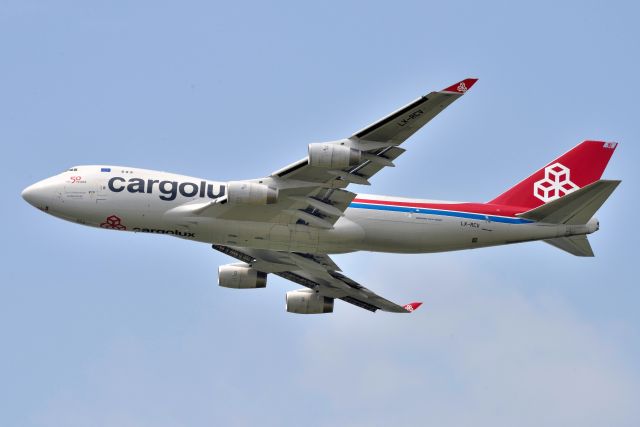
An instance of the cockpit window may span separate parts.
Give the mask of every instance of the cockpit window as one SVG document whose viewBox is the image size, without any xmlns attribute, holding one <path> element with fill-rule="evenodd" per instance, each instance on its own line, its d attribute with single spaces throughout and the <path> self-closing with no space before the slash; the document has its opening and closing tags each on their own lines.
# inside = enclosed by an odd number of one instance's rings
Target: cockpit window
<svg viewBox="0 0 640 427">
<path fill-rule="evenodd" d="M 74 172 L 78 170 L 77 168 L 69 168 L 68 171 L 70 172 Z"/>
</svg>

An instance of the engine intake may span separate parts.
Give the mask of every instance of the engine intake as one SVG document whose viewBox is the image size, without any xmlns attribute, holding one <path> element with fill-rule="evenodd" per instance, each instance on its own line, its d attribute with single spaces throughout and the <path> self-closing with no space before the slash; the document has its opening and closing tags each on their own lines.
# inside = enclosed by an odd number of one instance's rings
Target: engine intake
<svg viewBox="0 0 640 427">
<path fill-rule="evenodd" d="M 286 293 L 286 308 L 287 312 L 301 314 L 316 314 L 329 313 L 333 312 L 334 300 L 333 298 L 321 296 L 321 295 L 310 289 L 299 289 L 301 290 L 291 291 Z"/>
<path fill-rule="evenodd" d="M 277 190 L 266 185 L 262 184 L 243 181 L 231 181 L 227 183 L 227 200 L 229 204 L 238 204 L 261 205 L 272 204 L 277 202 L 278 194 Z"/>
<path fill-rule="evenodd" d="M 347 146 L 328 143 L 313 143 L 308 146 L 309 165 L 317 167 L 335 169 L 341 169 L 361 163 L 361 152 Z"/>
<path fill-rule="evenodd" d="M 225 265 L 219 266 L 218 273 L 218 284 L 222 287 L 237 289 L 245 289 L 262 288 L 266 287 L 267 278 L 267 274 L 245 265 L 239 264 L 229 264 Z"/>
</svg>

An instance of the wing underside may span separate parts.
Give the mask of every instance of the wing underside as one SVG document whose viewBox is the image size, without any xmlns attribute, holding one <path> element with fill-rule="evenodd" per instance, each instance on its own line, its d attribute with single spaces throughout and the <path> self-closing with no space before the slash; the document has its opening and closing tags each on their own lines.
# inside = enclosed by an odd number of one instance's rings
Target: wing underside
<svg viewBox="0 0 640 427">
<path fill-rule="evenodd" d="M 262 272 L 271 273 L 313 290 L 326 297 L 339 299 L 369 311 L 374 312 L 378 310 L 397 313 L 409 313 L 420 304 L 414 303 L 403 306 L 392 302 L 378 295 L 340 272 L 338 267 L 328 255 L 309 254 L 290 252 L 283 252 L 249 248 L 212 245 L 214 249 L 237 259 Z"/>
</svg>

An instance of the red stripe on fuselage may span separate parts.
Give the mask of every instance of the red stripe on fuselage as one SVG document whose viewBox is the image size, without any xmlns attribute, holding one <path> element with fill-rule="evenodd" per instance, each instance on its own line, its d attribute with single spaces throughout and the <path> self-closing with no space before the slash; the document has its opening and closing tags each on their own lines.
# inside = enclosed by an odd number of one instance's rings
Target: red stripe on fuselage
<svg viewBox="0 0 640 427">
<path fill-rule="evenodd" d="M 478 203 L 435 203 L 413 202 L 356 198 L 352 201 L 358 203 L 410 207 L 441 210 L 454 211 L 491 215 L 514 217 L 519 213 L 525 212 L 527 209 L 518 207 L 492 204 Z"/>
</svg>

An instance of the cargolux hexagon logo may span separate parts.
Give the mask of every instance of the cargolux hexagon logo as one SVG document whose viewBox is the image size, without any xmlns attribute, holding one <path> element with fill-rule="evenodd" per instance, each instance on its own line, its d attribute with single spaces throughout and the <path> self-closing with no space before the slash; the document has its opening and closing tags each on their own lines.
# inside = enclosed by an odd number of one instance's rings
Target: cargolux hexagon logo
<svg viewBox="0 0 640 427">
<path fill-rule="evenodd" d="M 570 169 L 559 163 L 555 163 L 544 168 L 545 178 L 534 183 L 533 193 L 535 197 L 546 203 L 557 199 L 580 188 L 570 180 Z"/>
<path fill-rule="evenodd" d="M 105 221 L 106 222 L 101 223 L 100 226 L 102 228 L 118 230 L 125 230 L 127 229 L 125 225 L 121 224 L 121 218 L 115 215 L 110 215 L 112 216 L 107 217 Z"/>
</svg>

